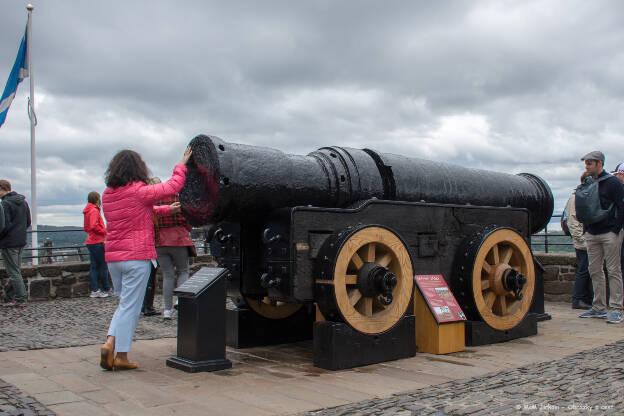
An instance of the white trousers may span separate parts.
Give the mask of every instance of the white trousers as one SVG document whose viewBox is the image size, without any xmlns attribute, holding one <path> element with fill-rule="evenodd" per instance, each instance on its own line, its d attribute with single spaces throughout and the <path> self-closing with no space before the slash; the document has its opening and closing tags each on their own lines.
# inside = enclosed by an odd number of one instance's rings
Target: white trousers
<svg viewBox="0 0 624 416">
<path fill-rule="evenodd" d="M 113 282 L 115 293 L 120 299 L 119 304 L 111 320 L 108 332 L 108 335 L 115 337 L 115 350 L 118 352 L 129 352 L 139 318 L 142 305 L 151 269 L 151 260 L 132 260 L 130 261 L 120 261 L 107 263 L 110 274 Z"/>
</svg>

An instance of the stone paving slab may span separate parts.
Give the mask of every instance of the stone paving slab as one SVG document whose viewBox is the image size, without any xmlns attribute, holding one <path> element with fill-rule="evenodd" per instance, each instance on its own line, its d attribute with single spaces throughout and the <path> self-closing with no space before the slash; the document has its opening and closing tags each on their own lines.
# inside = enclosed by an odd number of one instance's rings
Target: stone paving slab
<svg viewBox="0 0 624 416">
<path fill-rule="evenodd" d="M 0 414 L 69 415 L 177 415 L 362 414 L 540 414 L 587 414 L 588 406 L 592 406 L 592 414 L 622 414 L 624 391 L 623 369 L 624 325 L 606 325 L 604 320 L 576 318 L 578 313 L 565 304 L 547 303 L 547 309 L 554 319 L 539 323 L 538 335 L 499 344 L 468 348 L 464 351 L 443 356 L 421 353 L 411 358 L 335 372 L 312 367 L 312 341 L 238 350 L 226 348 L 234 368 L 218 372 L 189 374 L 165 366 L 165 360 L 176 352 L 175 321 L 163 321 L 161 317 L 141 317 L 131 357 L 141 364 L 137 371 L 110 372 L 99 369 L 99 345 L 104 339 L 109 320 L 116 306 L 116 299 L 75 299 L 30 304 L 25 310 L 0 309 Z"/>
</svg>

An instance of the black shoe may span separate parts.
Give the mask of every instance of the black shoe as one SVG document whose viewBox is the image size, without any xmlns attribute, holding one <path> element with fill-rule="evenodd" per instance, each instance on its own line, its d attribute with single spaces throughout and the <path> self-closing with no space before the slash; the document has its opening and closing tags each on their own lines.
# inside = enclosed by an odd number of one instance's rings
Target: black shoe
<svg viewBox="0 0 624 416">
<path fill-rule="evenodd" d="M 150 316 L 159 315 L 160 313 L 159 311 L 153 308 L 145 308 L 143 311 L 143 315 L 146 316 Z"/>
<path fill-rule="evenodd" d="M 573 300 L 572 307 L 574 309 L 582 309 L 587 310 L 593 307 L 592 306 L 592 305 L 585 302 L 581 300 L 575 300 L 574 302 Z"/>
</svg>

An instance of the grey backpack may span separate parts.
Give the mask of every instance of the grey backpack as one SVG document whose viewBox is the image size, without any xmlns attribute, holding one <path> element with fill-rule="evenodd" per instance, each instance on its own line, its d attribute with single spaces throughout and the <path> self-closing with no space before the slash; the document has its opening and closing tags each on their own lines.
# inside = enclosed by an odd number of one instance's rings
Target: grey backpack
<svg viewBox="0 0 624 416">
<path fill-rule="evenodd" d="M 576 216 L 579 221 L 585 225 L 593 224 L 601 221 L 608 217 L 609 214 L 614 205 L 613 203 L 605 210 L 601 208 L 599 193 L 599 183 L 613 176 L 608 174 L 598 179 L 595 179 L 591 176 L 586 178 L 583 183 L 576 188 L 576 195 L 575 200 Z"/>
</svg>

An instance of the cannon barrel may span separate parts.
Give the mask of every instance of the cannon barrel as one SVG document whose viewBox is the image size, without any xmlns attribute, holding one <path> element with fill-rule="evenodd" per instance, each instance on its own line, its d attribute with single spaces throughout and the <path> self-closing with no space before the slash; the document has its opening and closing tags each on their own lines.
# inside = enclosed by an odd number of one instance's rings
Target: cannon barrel
<svg viewBox="0 0 624 416">
<path fill-rule="evenodd" d="M 467 168 L 461 166 L 363 149 L 336 147 L 323 147 L 305 156 L 287 154 L 275 149 L 226 142 L 215 136 L 198 135 L 189 143 L 194 153 L 189 163 L 186 182 L 180 194 L 183 211 L 188 221 L 195 226 L 226 220 L 239 220 L 265 214 L 272 209 L 305 205 L 324 207 L 347 207 L 358 201 L 374 198 L 391 200 L 503 207 L 527 208 L 530 212 L 532 234 L 540 230 L 549 222 L 553 209 L 553 196 L 547 183 L 537 176 L 528 173 L 512 174 Z"/>
</svg>

